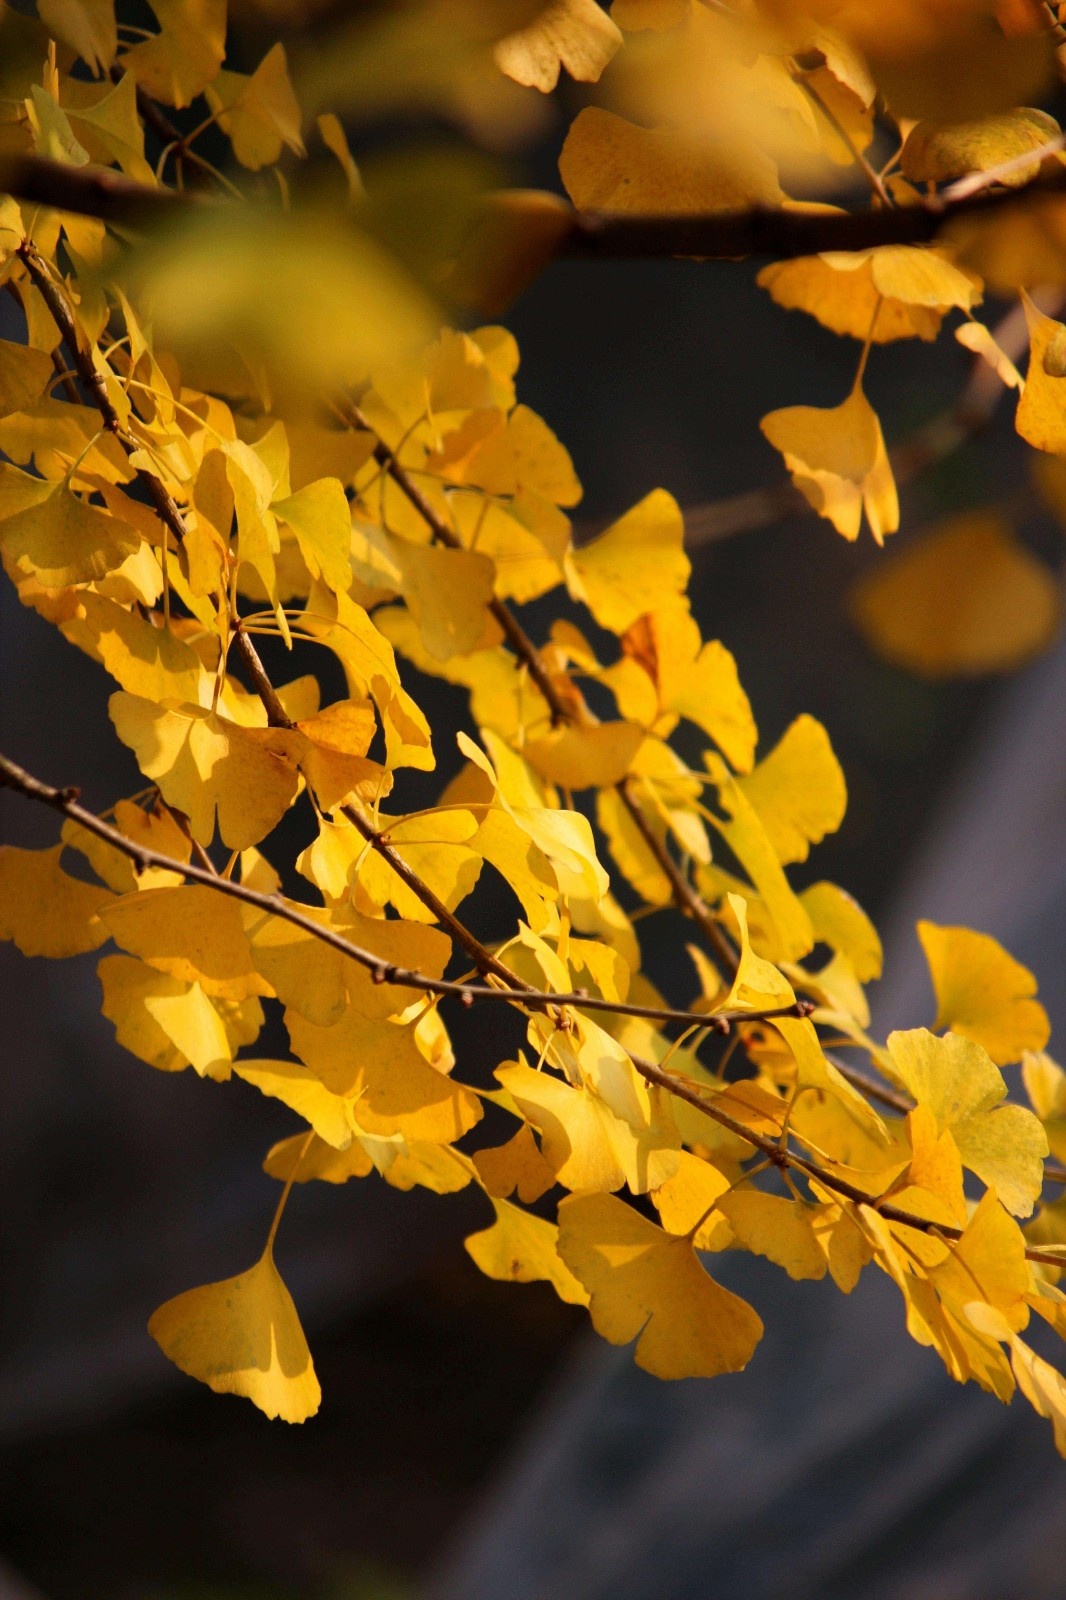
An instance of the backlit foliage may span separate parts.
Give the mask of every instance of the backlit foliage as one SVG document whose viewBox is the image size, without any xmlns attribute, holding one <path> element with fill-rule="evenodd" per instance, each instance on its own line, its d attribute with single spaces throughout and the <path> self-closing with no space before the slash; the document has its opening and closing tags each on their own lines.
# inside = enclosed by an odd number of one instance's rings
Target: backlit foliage
<svg viewBox="0 0 1066 1600">
<path fill-rule="evenodd" d="M 598 212 L 836 218 L 866 184 L 885 243 L 776 260 L 758 275 L 772 299 L 856 343 L 854 380 L 833 406 L 777 394 L 761 427 L 810 506 L 847 538 L 893 535 L 900 519 L 894 471 L 866 380 L 885 342 L 936 339 L 947 320 L 1018 402 L 1018 431 L 1049 458 L 1040 482 L 1051 505 L 1066 506 L 1066 328 L 1026 297 L 1033 346 L 1026 383 L 978 315 L 986 291 L 1066 284 L 1058 124 L 1028 104 L 1052 82 L 1057 36 L 1042 4 L 632 0 L 481 5 L 473 0 L 361 8 L 200 0 L 153 0 L 156 30 L 130 26 L 109 0 L 40 0 L 37 17 L 8 7 L 0 19 L 0 269 L 25 333 L 0 351 L 0 553 L 17 594 L 110 676 L 110 720 L 146 782 L 99 817 L 5 762 L 1 780 L 65 814 L 50 849 L 0 848 L 0 934 L 31 956 L 98 951 L 103 1010 L 123 1047 L 157 1070 L 242 1081 L 291 1108 L 296 1131 L 264 1156 L 282 1195 L 261 1259 L 232 1279 L 183 1292 L 153 1314 L 149 1332 L 182 1370 L 292 1422 L 314 1414 L 320 1393 L 296 1310 L 274 1263 L 274 1235 L 293 1184 L 381 1179 L 399 1189 L 484 1190 L 485 1225 L 466 1244 L 493 1278 L 546 1282 L 652 1373 L 671 1379 L 743 1369 L 763 1333 L 758 1312 L 715 1280 L 713 1255 L 739 1248 L 848 1293 L 872 1264 L 898 1284 L 910 1335 L 1005 1402 L 1017 1386 L 1066 1443 L 1064 1381 L 1021 1338 L 1034 1314 L 1066 1334 L 1066 1217 L 1042 1196 L 1066 1157 L 1066 1088 L 1031 974 L 985 934 L 921 923 L 937 1010 L 884 1041 L 872 1036 L 865 987 L 882 973 L 878 933 L 846 891 L 823 880 L 798 893 L 789 872 L 843 822 L 847 787 L 825 728 L 804 714 L 767 750 L 729 652 L 691 613 L 682 512 L 658 487 L 595 538 L 576 543 L 570 517 L 583 492 L 565 445 L 520 398 L 518 347 L 504 325 L 458 314 L 461 295 L 499 305 L 563 246 L 574 219 L 560 197 L 495 192 L 476 149 L 512 147 L 541 126 L 542 98 L 565 76 L 600 86 L 565 133 L 559 171 L 574 206 Z M 1006 668 L 1044 646 L 1058 623 L 1055 582 L 994 511 L 959 518 L 864 582 L 855 610 L 888 655 L 928 674 Z M 450 119 L 470 146 L 463 156 L 353 159 L 346 130 L 427 112 Z M 961 212 L 936 243 L 894 241 L 895 213 L 1037 182 L 1038 197 Z M 493 1008 L 514 1027 L 505 1060 L 457 1059 L 447 1029 L 456 1002 Z M 411 692 L 409 665 L 467 692 L 466 727 L 431 726 Z M 690 919 L 673 964 L 674 1010 L 641 970 L 669 907 Z M 226 28 L 244 18 L 297 31 L 249 61 Z M 512 931 L 490 944 L 477 932 L 486 888 L 506 894 Z M 533 642 L 514 608 L 557 597 L 559 618 Z M 269 1011 L 284 1018 L 289 1058 L 265 1059 L 257 1045 Z M 410 800 L 410 775 L 456 764 L 431 805 Z M 288 860 L 274 832 L 291 810 L 300 851 Z"/>
</svg>

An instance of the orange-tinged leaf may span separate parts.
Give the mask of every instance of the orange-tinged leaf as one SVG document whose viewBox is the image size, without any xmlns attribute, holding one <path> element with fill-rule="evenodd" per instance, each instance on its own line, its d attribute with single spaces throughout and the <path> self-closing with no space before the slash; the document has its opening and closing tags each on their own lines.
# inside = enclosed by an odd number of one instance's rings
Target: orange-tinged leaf
<svg viewBox="0 0 1066 1600">
<path fill-rule="evenodd" d="M 0 417 L 22 411 L 33 404 L 41 397 L 55 372 L 48 355 L 28 345 L 0 339 Z"/>
<path fill-rule="evenodd" d="M 627 722 L 616 721 L 588 726 L 574 725 L 553 730 L 543 737 L 530 740 L 524 747 L 525 759 L 550 782 L 567 789 L 607 788 L 621 781 L 627 773 L 644 738 L 644 729 Z"/>
<path fill-rule="evenodd" d="M 945 927 L 921 920 L 916 927 L 928 962 L 937 1002 L 936 1029 L 948 1029 L 980 1044 L 999 1066 L 1019 1060 L 1024 1052 L 1043 1050 L 1050 1036 L 1050 1023 L 1044 1008 L 1034 997 L 1038 986 L 1032 973 L 1012 958 L 993 937 L 962 927 Z"/>
<path fill-rule="evenodd" d="M 1023 291 L 1022 297 L 1030 338 L 1030 357 L 1025 386 L 1017 407 L 1016 424 L 1018 433 L 1035 448 L 1059 454 L 1066 454 L 1066 367 L 1063 362 L 1063 354 L 1066 349 L 1066 326 L 1043 313 Z"/>
<path fill-rule="evenodd" d="M 491 1198 L 497 1219 L 490 1228 L 468 1236 L 464 1242 L 467 1252 L 486 1276 L 499 1280 L 519 1282 L 548 1281 L 561 1299 L 569 1303 L 583 1305 L 588 1303 L 587 1293 L 557 1253 L 558 1229 L 554 1224 L 522 1210 L 505 1199 Z"/>
<path fill-rule="evenodd" d="M 334 1094 L 303 1065 L 282 1060 L 244 1059 L 233 1064 L 236 1074 L 266 1095 L 282 1101 L 306 1121 L 320 1138 L 332 1147 L 343 1150 L 349 1146 L 357 1129 L 353 1100 L 349 1097 Z"/>
<path fill-rule="evenodd" d="M 559 169 L 566 191 L 578 209 L 647 214 L 679 213 L 684 214 L 740 210 L 756 205 L 777 206 L 783 198 L 773 161 L 748 142 L 711 142 L 677 129 L 641 127 L 599 107 L 585 107 L 571 125 L 560 156 Z"/>
<path fill-rule="evenodd" d="M 226 0 L 149 0 L 160 26 L 160 33 L 137 43 L 122 55 L 121 64 L 153 98 L 180 108 L 189 104 L 216 76 L 225 56 Z"/>
<path fill-rule="evenodd" d="M 1059 586 L 1054 574 L 1015 538 L 1008 524 L 995 512 L 974 512 L 947 519 L 920 541 L 895 553 L 886 566 L 873 569 L 854 590 L 851 603 L 858 624 L 871 647 L 893 663 L 931 679 L 969 676 L 1015 669 L 1047 647 L 1059 628 L 1062 611 Z"/>
<path fill-rule="evenodd" d="M 651 1193 L 663 1229 L 668 1233 L 682 1235 L 694 1232 L 693 1240 L 696 1250 L 722 1250 L 733 1242 L 733 1232 L 723 1213 L 717 1209 L 717 1202 L 730 1186 L 730 1181 L 717 1167 L 686 1150 L 681 1150 L 676 1173 Z"/>
<path fill-rule="evenodd" d="M 895 484 L 879 421 L 858 385 L 840 407 L 824 409 L 799 405 L 775 411 L 762 418 L 761 429 L 782 455 L 795 484 L 816 511 L 830 521 L 847 540 L 857 539 L 864 513 L 877 544 L 899 527 L 899 508 Z"/>
<path fill-rule="evenodd" d="M 246 1396 L 269 1417 L 299 1423 L 318 1412 L 321 1393 L 306 1340 L 292 1299 L 276 1268 L 269 1248 L 252 1268 L 236 1277 L 189 1290 L 162 1305 L 149 1320 L 148 1330 L 168 1358 L 183 1371 L 219 1392 Z"/>
<path fill-rule="evenodd" d="M 115 897 L 108 889 L 77 880 L 64 872 L 59 863 L 64 846 L 60 844 L 46 850 L 29 850 L 0 844 L 0 939 L 13 940 L 25 956 L 68 957 L 98 948 L 109 936 L 109 930 L 98 916 Z"/>
<path fill-rule="evenodd" d="M 474 1152 L 473 1161 L 483 1186 L 490 1197 L 503 1199 L 515 1192 L 523 1204 L 531 1204 L 556 1183 L 555 1172 L 541 1153 L 527 1124 L 523 1123 L 513 1137 L 502 1146 L 486 1148 Z"/>
<path fill-rule="evenodd" d="M 520 84 L 548 93 L 555 88 L 562 68 L 578 81 L 595 82 L 622 43 L 622 36 L 617 25 L 606 15 L 596 0 L 548 0 L 527 25 L 497 41 L 493 52 L 494 60 L 501 71 Z"/>
<path fill-rule="evenodd" d="M 1056 120 L 1044 112 L 1030 108 L 1015 109 L 969 122 L 920 122 L 910 130 L 901 154 L 902 171 L 912 182 L 948 182 L 972 172 L 982 172 L 1040 149 L 1060 133 Z M 1010 187 L 1024 185 L 1038 174 L 1041 159 L 1035 159 L 1030 163 L 1023 163 L 1003 176 L 1002 182 Z"/>
<path fill-rule="evenodd" d="M 669 1235 L 610 1194 L 571 1195 L 559 1207 L 559 1254 L 590 1294 L 589 1309 L 595 1330 L 612 1343 L 625 1344 L 636 1338 L 635 1362 L 646 1370 L 662 1378 L 712 1376 L 745 1368 L 764 1330 L 760 1319 L 749 1305 L 713 1281 L 702 1268 L 687 1237 Z"/>
<path fill-rule="evenodd" d="M 932 248 L 885 246 L 870 251 L 826 254 L 773 264 L 761 270 L 757 281 L 782 308 L 804 310 L 833 332 L 864 341 L 872 334 L 873 342 L 880 344 L 911 337 L 935 340 L 945 314 L 954 307 L 968 312 L 980 300 L 980 281 L 954 264 L 948 252 Z"/>
<path fill-rule="evenodd" d="M 195 987 L 203 995 L 201 986 L 168 975 L 131 956 L 116 954 L 103 957 L 96 968 L 103 992 L 102 1014 L 115 1024 L 117 1043 L 160 1071 L 181 1071 L 191 1064 L 201 1075 L 223 1080 L 230 1075 L 230 1065 L 240 1046 L 254 1043 L 264 1020 L 262 1008 L 254 995 L 237 1002 L 219 996 L 208 999 L 224 1032 L 220 1037 L 211 1021 L 199 1013 L 199 1025 L 194 1031 L 190 1024 L 196 1022 L 198 1002 L 193 1001 L 193 1015 L 188 1017 L 180 1005 Z"/>
</svg>

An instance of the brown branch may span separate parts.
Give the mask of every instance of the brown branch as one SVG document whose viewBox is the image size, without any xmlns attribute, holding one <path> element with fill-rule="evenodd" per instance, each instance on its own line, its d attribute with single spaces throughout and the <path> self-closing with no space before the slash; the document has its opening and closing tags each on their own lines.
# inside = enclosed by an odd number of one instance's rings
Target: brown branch
<svg viewBox="0 0 1066 1600">
<path fill-rule="evenodd" d="M 650 1084 L 674 1095 L 691 1105 L 762 1153 L 778 1168 L 798 1170 L 822 1187 L 854 1203 L 874 1210 L 887 1221 L 913 1228 L 917 1231 L 958 1241 L 964 1230 L 935 1223 L 867 1194 L 847 1180 L 821 1167 L 817 1163 L 782 1146 L 779 1141 L 759 1134 L 723 1110 L 692 1081 L 680 1075 L 665 1071 L 655 1063 L 630 1053 L 634 1068 Z M 1061 1267 L 1062 1260 L 1051 1252 L 1027 1247 L 1025 1256 L 1031 1261 Z"/>
<path fill-rule="evenodd" d="M 1059 194 L 1066 185 L 1066 169 L 1059 169 L 1018 187 L 994 187 L 1016 170 L 1063 147 L 1058 140 L 906 206 L 842 212 L 809 212 L 763 207 L 703 214 L 639 215 L 570 211 L 560 202 L 561 221 L 555 254 L 566 258 L 591 260 L 688 257 L 733 258 L 752 256 L 782 260 L 829 251 L 856 251 L 891 244 L 919 244 L 932 242 L 954 216 L 991 214 L 1023 204 L 1034 195 Z M 39 156 L 8 155 L 0 159 L 0 193 L 119 224 L 143 225 L 174 214 L 179 208 L 210 203 L 201 195 L 137 183 L 108 168 L 74 167 Z M 473 224 L 472 239 L 479 238 L 479 224 Z"/>
<path fill-rule="evenodd" d="M 524 988 L 520 990 L 429 977 L 421 972 L 383 961 L 379 954 L 359 946 L 280 895 L 265 893 L 220 875 L 205 855 L 203 865 L 187 862 L 135 842 L 81 804 L 75 787 L 58 788 L 44 783 L 0 753 L 0 785 L 57 811 L 129 858 L 140 873 L 150 867 L 166 870 L 288 922 L 370 971 L 377 982 L 409 988 L 471 1004 L 478 1001 L 500 1001 L 534 1010 L 550 1010 L 564 1006 L 693 1026 L 728 1034 L 733 1024 L 772 1020 L 776 1017 L 809 1015 L 813 1008 L 808 1002 L 757 1012 L 730 1011 L 713 1014 L 630 1004 L 588 994 L 585 989 L 561 993 Z M 202 853 L 202 846 L 192 839 L 193 846 Z"/>
</svg>

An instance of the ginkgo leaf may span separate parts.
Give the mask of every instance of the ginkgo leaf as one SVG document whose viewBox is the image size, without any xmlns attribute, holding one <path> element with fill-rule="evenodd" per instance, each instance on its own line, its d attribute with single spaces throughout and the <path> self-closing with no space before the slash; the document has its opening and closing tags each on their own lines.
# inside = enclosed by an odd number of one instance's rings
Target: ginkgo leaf
<svg viewBox="0 0 1066 1600">
<path fill-rule="evenodd" d="M 463 1242 L 467 1252 L 485 1275 L 498 1280 L 519 1282 L 548 1281 L 561 1299 L 571 1304 L 588 1305 L 588 1295 L 558 1254 L 558 1228 L 553 1224 L 522 1210 L 505 1199 L 491 1198 L 496 1220 L 490 1228 L 467 1237 Z"/>
<path fill-rule="evenodd" d="M 643 128 L 599 107 L 585 107 L 572 122 L 560 155 L 559 170 L 568 195 L 579 209 L 650 214 L 682 213 L 687 214 L 740 210 L 756 205 L 777 206 L 783 198 L 773 161 L 747 142 L 706 141 L 685 131 L 667 128 Z"/>
<path fill-rule="evenodd" d="M 835 333 L 881 344 L 911 337 L 935 340 L 946 313 L 953 307 L 969 312 L 980 299 L 980 281 L 955 264 L 948 251 L 910 246 L 885 246 L 870 251 L 826 254 L 773 264 L 761 270 L 757 280 L 783 308 L 803 310 Z"/>
<path fill-rule="evenodd" d="M 923 1029 L 891 1033 L 887 1041 L 889 1061 L 894 1074 L 919 1104 L 931 1110 L 939 1129 L 951 1132 L 964 1164 L 996 1192 L 1004 1205 L 1015 1215 L 1030 1216 L 1043 1184 L 1043 1162 L 1048 1152 L 1047 1138 L 1037 1118 L 1022 1106 L 999 1104 L 1006 1097 L 1006 1085 L 994 1062 L 981 1046 L 952 1032 L 941 1038 Z"/>
<path fill-rule="evenodd" d="M 816 511 L 830 521 L 846 539 L 856 540 L 864 513 L 877 544 L 882 544 L 885 536 L 896 531 L 899 523 L 898 497 L 879 422 L 860 385 L 856 386 L 840 407 L 825 409 L 797 405 L 772 412 L 762 419 L 762 431 L 783 456 L 794 483 Z"/>
<path fill-rule="evenodd" d="M 782 1268 L 794 1279 L 820 1279 L 825 1276 L 828 1263 L 813 1231 L 813 1208 L 799 1201 L 765 1193 L 753 1188 L 741 1188 L 720 1199 L 719 1209 L 727 1219 L 737 1240 L 753 1253 L 764 1256 Z"/>
<path fill-rule="evenodd" d="M 595 0 L 548 0 L 527 25 L 499 40 L 494 47 L 493 56 L 499 69 L 517 82 L 548 93 L 555 88 L 562 68 L 579 81 L 595 82 L 622 43 L 622 36 L 617 25 L 607 16 Z"/>
<path fill-rule="evenodd" d="M 51 33 L 79 54 L 93 72 L 100 70 L 106 74 L 114 61 L 117 48 L 117 34 L 114 0 L 40 0 L 38 8 L 39 16 Z"/>
<path fill-rule="evenodd" d="M 296 1063 L 278 1060 L 251 1060 L 243 1059 L 233 1064 L 236 1074 L 264 1094 L 280 1100 L 305 1119 L 319 1137 L 333 1148 L 345 1150 L 350 1144 L 357 1127 L 352 1098 L 332 1093 L 308 1068 Z"/>
<path fill-rule="evenodd" d="M 882 969 L 882 947 L 877 931 L 866 914 L 852 897 L 832 883 L 821 881 L 803 891 L 799 897 L 810 919 L 816 941 L 823 942 L 848 960 L 859 982 L 864 983 L 880 977 Z"/>
<path fill-rule="evenodd" d="M 122 56 L 121 63 L 153 98 L 180 108 L 187 105 L 215 78 L 225 56 L 226 0 L 149 0 L 162 29 L 159 34 L 145 39 L 129 48 Z"/>
<path fill-rule="evenodd" d="M 1017 432 L 1034 448 L 1060 454 L 1066 453 L 1066 414 L 1063 409 L 1066 392 L 1066 326 L 1043 313 L 1023 291 L 1022 298 L 1030 339 L 1030 356 L 1025 385 L 1020 398 L 1016 415 Z"/>
<path fill-rule="evenodd" d="M 621 634 L 641 616 L 673 602 L 684 592 L 691 566 L 684 552 L 684 527 L 680 509 L 670 493 L 657 489 L 590 543 L 570 553 L 566 563 L 568 588 L 575 599 L 583 600 L 601 626 Z"/>
<path fill-rule="evenodd" d="M 618 783 L 625 777 L 644 738 L 644 730 L 630 723 L 616 721 L 589 726 L 573 725 L 556 729 L 543 737 L 529 741 L 524 748 L 525 757 L 549 781 L 570 790 L 579 790 L 591 787 L 604 788 Z"/>
<path fill-rule="evenodd" d="M 1008 524 L 994 512 L 963 513 L 940 524 L 919 543 L 896 552 L 886 566 L 873 569 L 854 589 L 850 605 L 868 643 L 891 662 L 928 678 L 936 679 L 1012 670 L 1047 648 L 1060 625 L 1062 610 L 1059 586 L 1053 573 L 1015 538 Z"/>
<path fill-rule="evenodd" d="M 166 801 L 187 814 L 193 836 L 205 845 L 213 838 L 216 809 L 221 840 L 232 849 L 243 849 L 256 844 L 270 832 L 295 798 L 299 779 L 287 756 L 293 742 L 285 729 L 244 728 L 212 712 L 188 705 L 168 709 L 138 696 L 120 691 L 112 696 L 108 706 L 120 740 L 134 750 L 143 773 L 157 783 Z"/>
<path fill-rule="evenodd" d="M 1050 1022 L 1042 1005 L 1034 998 L 1038 984 L 1030 971 L 1013 959 L 993 937 L 962 927 L 944 927 L 922 920 L 916 927 L 930 970 L 937 1003 L 936 1029 L 948 1029 L 980 1044 L 998 1066 L 1019 1060 L 1024 1052 L 1042 1050 L 1050 1036 Z"/>
<path fill-rule="evenodd" d="M 297 739 L 289 741 L 288 748 L 307 780 L 323 810 L 332 811 L 353 795 L 365 801 L 375 802 L 391 791 L 392 778 L 379 764 L 365 756 L 378 729 L 373 704 L 369 700 L 336 702 L 311 716 L 298 719 L 296 726 Z"/>
<path fill-rule="evenodd" d="M 473 1155 L 473 1161 L 483 1186 L 490 1197 L 503 1199 L 515 1192 L 523 1204 L 531 1204 L 556 1183 L 556 1174 L 539 1149 L 528 1125 L 523 1123 L 513 1137 L 502 1146 L 477 1150 Z"/>
<path fill-rule="evenodd" d="M 179 1071 L 191 1064 L 201 1075 L 223 1080 L 230 1075 L 231 1063 L 240 1046 L 253 1044 L 264 1021 L 263 1010 L 254 995 L 237 1002 L 221 997 L 206 997 L 222 1030 L 222 1035 L 194 1000 L 192 1017 L 186 1015 L 188 996 L 194 987 L 204 996 L 201 985 L 176 978 L 128 955 L 107 955 L 99 962 L 97 970 L 103 993 L 102 1014 L 114 1023 L 118 1043 L 142 1060 L 162 1071 Z"/>
<path fill-rule="evenodd" d="M 676 1173 L 651 1193 L 663 1229 L 672 1234 L 692 1234 L 696 1250 L 721 1250 L 733 1242 L 733 1232 L 723 1213 L 717 1209 L 717 1201 L 730 1189 L 730 1180 L 713 1164 L 683 1149 Z"/>
<path fill-rule="evenodd" d="M 254 172 L 277 161 L 284 146 L 301 155 L 305 154 L 301 131 L 301 113 L 289 78 L 286 54 L 280 41 L 272 47 L 251 76 L 228 71 L 219 72 L 207 87 L 207 100 L 218 115 L 219 124 L 231 140 L 234 154 L 240 163 Z"/>
<path fill-rule="evenodd" d="M 495 566 L 488 556 L 480 553 L 415 544 L 394 538 L 389 547 L 400 567 L 402 591 L 431 655 L 444 662 L 456 655 L 464 655 L 484 644 L 488 619 L 486 609 L 494 594 Z M 498 629 L 488 643 L 496 643 L 500 637 Z"/>
<path fill-rule="evenodd" d="M 352 1099 L 360 1127 L 368 1133 L 388 1136 L 396 1132 L 410 1139 L 446 1143 L 458 1138 L 480 1120 L 482 1113 L 477 1097 L 428 1064 L 418 1049 L 411 1026 L 363 1018 L 351 1007 L 338 1022 L 329 1027 L 317 1027 L 291 1009 L 284 1014 L 293 1050 L 332 1093 Z"/>
<path fill-rule="evenodd" d="M 289 1292 L 278 1273 L 269 1247 L 253 1268 L 233 1278 L 189 1290 L 162 1305 L 149 1320 L 148 1330 L 165 1354 L 179 1369 L 209 1385 L 216 1392 L 244 1395 L 269 1417 L 299 1423 L 318 1412 L 321 1393 L 306 1340 Z"/>
<path fill-rule="evenodd" d="M 271 987 L 255 968 L 237 902 L 199 884 L 153 889 L 111 899 L 101 914 L 107 931 L 120 947 L 155 968 L 187 983 L 197 982 L 208 995 L 239 1001 L 254 995 L 270 995 Z"/>
<path fill-rule="evenodd" d="M 44 586 L 53 588 L 96 580 L 115 570 L 137 549 L 142 539 L 139 531 L 74 493 L 68 481 L 50 482 L 29 476 L 10 464 L 0 463 L 0 549 L 23 571 L 32 572 Z"/>
<path fill-rule="evenodd" d="M 757 742 L 757 730 L 748 697 L 741 686 L 734 657 L 720 641 L 701 642 L 698 624 L 682 603 L 675 602 L 662 608 L 644 613 L 626 629 L 621 638 L 624 663 L 639 666 L 655 688 L 660 713 L 675 713 L 695 723 L 712 738 L 735 769 L 744 773 L 751 769 Z M 601 675 L 615 691 L 622 713 L 636 721 L 652 720 L 654 711 L 644 715 L 641 702 L 631 699 L 632 675 L 621 678 L 616 667 Z"/>
<path fill-rule="evenodd" d="M 1034 1053 L 1026 1052 L 1022 1058 L 1022 1080 L 1031 1105 L 1036 1114 L 1044 1125 L 1052 1154 L 1060 1161 L 1066 1160 L 1066 1075 L 1061 1067 L 1044 1052 Z"/>
<path fill-rule="evenodd" d="M 291 495 L 273 502 L 270 509 L 277 520 L 292 529 L 312 576 L 321 577 L 333 590 L 347 590 L 351 583 L 350 547 L 351 543 L 351 512 L 342 485 L 336 478 L 325 477 L 306 484 Z"/>
<path fill-rule="evenodd" d="M 523 1064 L 509 1063 L 497 1068 L 496 1076 L 525 1117 L 540 1132 L 543 1155 L 558 1181 L 571 1190 L 615 1190 L 626 1184 L 637 1194 L 658 1187 L 674 1174 L 678 1161 L 676 1130 L 657 1125 L 649 1113 L 646 1128 L 636 1129 L 588 1087 L 574 1087 L 545 1072 L 537 1072 Z"/>
<path fill-rule="evenodd" d="M 528 407 L 520 404 L 514 408 L 502 426 L 494 429 L 475 450 L 465 470 L 464 480 L 496 496 L 517 496 L 523 493 L 534 493 L 555 506 L 572 507 L 581 499 L 582 490 L 569 453 L 544 421 Z"/>
<path fill-rule="evenodd" d="M 64 846 L 60 844 L 46 850 L 29 850 L 0 844 L 0 939 L 13 940 L 24 956 L 66 957 L 97 949 L 110 935 L 99 915 L 115 898 L 109 889 L 73 878 L 62 869 L 60 862 Z"/>
<path fill-rule="evenodd" d="M 1059 134 L 1060 128 L 1054 118 L 1037 109 L 1018 108 L 1011 111 L 969 122 L 919 122 L 908 133 L 900 158 L 903 174 L 913 182 L 947 182 L 973 172 L 981 172 L 1015 160 L 1044 146 Z M 1021 163 L 1004 174 L 1002 181 L 1009 186 L 1020 186 L 1030 182 L 1040 169 L 1040 158 L 1028 163 Z"/>
<path fill-rule="evenodd" d="M 0 417 L 22 411 L 34 403 L 41 397 L 54 373 L 51 361 L 45 353 L 27 345 L 0 340 Z"/>
<path fill-rule="evenodd" d="M 559 1207 L 559 1254 L 590 1295 L 589 1308 L 594 1327 L 607 1341 L 621 1345 L 637 1338 L 635 1361 L 646 1370 L 662 1378 L 712 1376 L 745 1368 L 764 1330 L 760 1319 L 749 1305 L 713 1281 L 702 1268 L 687 1237 L 669 1235 L 610 1194 L 571 1195 Z"/>
<path fill-rule="evenodd" d="M 183 881 L 180 873 L 165 868 L 149 867 L 136 871 L 130 857 L 80 825 L 68 820 L 62 830 L 63 843 L 83 854 L 99 877 L 116 893 L 123 894 L 139 889 L 176 886 Z M 112 825 L 130 841 L 148 850 L 155 850 L 180 862 L 188 861 L 192 848 L 191 842 L 171 813 L 164 809 L 148 811 L 130 801 L 119 801 L 112 812 Z"/>
<path fill-rule="evenodd" d="M 966 1311 L 970 1321 L 979 1330 L 998 1340 L 1010 1343 L 1011 1365 L 1019 1388 L 1039 1415 L 1052 1421 L 1056 1449 L 1061 1456 L 1066 1457 L 1066 1378 L 1015 1335 L 1001 1312 L 978 1301 L 967 1306 Z"/>
<path fill-rule="evenodd" d="M 811 843 L 817 843 L 840 826 L 845 813 L 847 798 L 844 777 L 824 727 L 811 716 L 801 715 L 790 726 L 773 750 L 746 776 L 738 780 L 739 786 L 757 813 L 782 865 L 807 860 Z"/>
<path fill-rule="evenodd" d="M 738 782 L 715 757 L 707 757 L 723 805 L 730 814 L 727 820 L 716 821 L 715 825 L 749 876 L 762 897 L 772 932 L 773 954 L 776 959 L 797 960 L 810 950 L 814 942 L 813 930 L 806 911 L 790 886 L 769 834 L 759 815 Z M 833 799 L 831 790 L 823 790 L 819 819 L 825 820 L 827 799 Z"/>
</svg>

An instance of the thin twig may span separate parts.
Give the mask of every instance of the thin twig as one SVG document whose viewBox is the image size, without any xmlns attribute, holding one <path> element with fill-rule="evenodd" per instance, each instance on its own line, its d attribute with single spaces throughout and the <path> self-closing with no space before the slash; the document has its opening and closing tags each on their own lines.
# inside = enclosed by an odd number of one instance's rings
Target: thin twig
<svg viewBox="0 0 1066 1600">
<path fill-rule="evenodd" d="M 182 860 L 136 842 L 80 804 L 76 787 L 59 788 L 45 783 L 0 753 L 0 787 L 6 787 L 63 814 L 129 858 L 140 873 L 149 868 L 163 869 L 291 923 L 371 972 L 376 982 L 414 989 L 471 1004 L 478 1001 L 506 1002 L 541 1011 L 565 1006 L 704 1028 L 728 1035 L 731 1025 L 808 1015 L 814 1008 L 807 1002 L 757 1012 L 729 1011 L 711 1014 L 633 1004 L 592 995 L 585 990 L 558 993 L 525 987 L 520 989 L 440 979 L 383 960 L 379 954 L 358 945 L 280 895 L 265 893 L 220 875 L 211 862 L 204 866 Z"/>
</svg>

